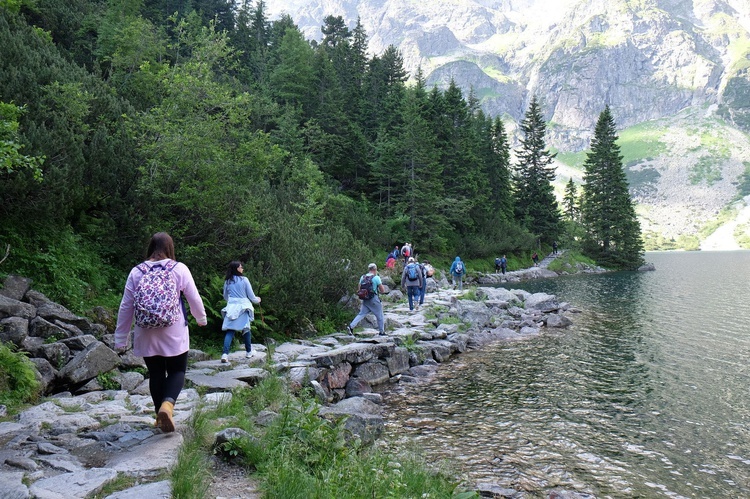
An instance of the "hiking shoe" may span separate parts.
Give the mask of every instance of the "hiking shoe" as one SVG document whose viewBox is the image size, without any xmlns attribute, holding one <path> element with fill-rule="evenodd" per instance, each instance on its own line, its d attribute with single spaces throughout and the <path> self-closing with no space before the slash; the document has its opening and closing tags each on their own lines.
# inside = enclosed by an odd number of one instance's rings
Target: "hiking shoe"
<svg viewBox="0 0 750 499">
<path fill-rule="evenodd" d="M 173 412 L 174 404 L 165 400 L 161 405 L 159 410 L 157 414 L 156 425 L 159 428 L 165 433 L 170 433 L 175 431 L 175 427 L 173 419 Z"/>
<path fill-rule="evenodd" d="M 252 352 L 246 352 L 246 356 L 244 356 L 248 359 L 250 359 L 252 356 Z"/>
<path fill-rule="evenodd" d="M 347 325 L 347 331 L 350 336 L 354 336 L 353 330 L 350 325 Z"/>
<path fill-rule="evenodd" d="M 385 332 L 381 332 L 380 331 L 379 336 L 385 336 L 386 334 Z"/>
<path fill-rule="evenodd" d="M 226 354 L 222 354 L 221 358 L 221 362 L 224 363 L 228 363 L 228 354 L 224 353 Z"/>
</svg>

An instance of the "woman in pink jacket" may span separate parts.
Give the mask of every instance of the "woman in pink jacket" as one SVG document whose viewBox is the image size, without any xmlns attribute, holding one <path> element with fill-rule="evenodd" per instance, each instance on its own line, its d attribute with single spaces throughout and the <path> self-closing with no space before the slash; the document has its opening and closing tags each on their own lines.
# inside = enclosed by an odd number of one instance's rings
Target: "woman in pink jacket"
<svg viewBox="0 0 750 499">
<path fill-rule="evenodd" d="M 189 269 L 184 264 L 176 262 L 173 240 L 166 232 L 153 234 L 148 246 L 146 261 L 133 268 L 128 276 L 118 314 L 117 326 L 115 332 L 115 348 L 119 350 L 127 348 L 131 329 L 135 318 L 133 333 L 133 353 L 144 358 L 149 374 L 149 387 L 157 415 L 156 426 L 165 432 L 174 432 L 173 410 L 174 405 L 184 385 L 189 345 L 189 331 L 186 312 L 181 298 L 183 294 L 199 326 L 205 326 L 207 322 L 206 312 Z M 160 318 L 143 311 L 143 303 L 150 302 L 162 307 L 167 301 L 172 308 Z M 156 287 L 152 284 L 159 281 L 155 276 L 163 275 L 162 287 Z M 142 282 L 143 277 L 154 272 Z"/>
</svg>

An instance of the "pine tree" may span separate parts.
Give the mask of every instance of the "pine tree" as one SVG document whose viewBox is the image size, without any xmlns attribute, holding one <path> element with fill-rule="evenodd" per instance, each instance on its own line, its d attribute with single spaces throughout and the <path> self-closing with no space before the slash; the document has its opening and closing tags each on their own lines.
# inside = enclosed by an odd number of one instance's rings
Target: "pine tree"
<svg viewBox="0 0 750 499">
<path fill-rule="evenodd" d="M 503 122 L 498 116 L 491 125 L 492 157 L 487 166 L 488 175 L 490 182 L 491 191 L 490 200 L 491 209 L 499 214 L 505 219 L 510 220 L 513 216 L 513 205 L 511 185 L 510 162 L 510 149 L 509 140 Z"/>
<path fill-rule="evenodd" d="M 567 221 L 577 221 L 579 218 L 579 204 L 577 188 L 572 178 L 571 177 L 566 185 L 563 201 L 563 210 L 564 216 Z"/>
<path fill-rule="evenodd" d="M 520 128 L 524 136 L 521 140 L 521 148 L 516 151 L 517 161 L 514 185 L 516 218 L 525 228 L 545 242 L 551 242 L 558 239 L 561 231 L 560 216 L 552 184 L 555 177 L 555 170 L 551 165 L 555 156 L 546 149 L 545 137 L 546 127 L 537 98 L 534 96 Z"/>
<path fill-rule="evenodd" d="M 643 243 L 634 207 L 628 191 L 628 185 L 623 166 L 614 120 L 607 105 L 597 121 L 591 148 L 584 163 L 585 170 L 583 191 L 582 218 L 586 231 L 586 243 L 584 249 L 602 265 L 620 269 L 635 269 L 643 263 Z"/>
</svg>

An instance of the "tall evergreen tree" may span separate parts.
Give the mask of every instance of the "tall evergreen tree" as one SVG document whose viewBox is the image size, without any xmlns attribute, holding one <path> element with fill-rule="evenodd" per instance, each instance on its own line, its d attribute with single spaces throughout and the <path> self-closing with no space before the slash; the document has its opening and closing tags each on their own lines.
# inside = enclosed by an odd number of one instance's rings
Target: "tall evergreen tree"
<svg viewBox="0 0 750 499">
<path fill-rule="evenodd" d="M 577 187 L 572 178 L 571 177 L 566 185 L 563 201 L 563 212 L 564 216 L 567 221 L 577 221 L 579 218 L 579 204 Z"/>
<path fill-rule="evenodd" d="M 490 131 L 491 137 L 492 154 L 486 167 L 491 189 L 490 198 L 490 206 L 492 211 L 504 219 L 511 220 L 513 216 L 513 207 L 510 165 L 510 149 L 509 140 L 502 121 L 498 116 L 492 123 Z"/>
<path fill-rule="evenodd" d="M 520 128 L 523 134 L 520 148 L 516 152 L 517 159 L 516 172 L 514 180 L 515 206 L 516 217 L 523 226 L 542 240 L 549 243 L 558 239 L 561 231 L 560 215 L 552 184 L 555 177 L 555 169 L 552 165 L 554 157 L 546 148 L 545 136 L 546 127 L 537 98 L 534 95 Z"/>
<path fill-rule="evenodd" d="M 597 121 L 590 151 L 584 163 L 585 170 L 583 192 L 582 219 L 587 232 L 585 248 L 601 265 L 622 269 L 635 269 L 643 263 L 643 243 L 639 224 L 629 192 L 616 132 L 615 122 L 607 105 Z"/>
<path fill-rule="evenodd" d="M 427 96 L 424 85 L 424 80 L 419 73 L 415 86 L 406 91 L 403 106 L 403 123 L 398 134 L 398 138 L 401 176 L 404 181 L 399 196 L 398 211 L 406 215 L 408 220 L 409 240 L 419 241 L 420 246 L 425 249 L 438 250 L 445 250 L 444 235 L 449 228 L 445 216 L 445 202 L 443 194 L 442 170 L 431 127 L 426 115 Z"/>
</svg>

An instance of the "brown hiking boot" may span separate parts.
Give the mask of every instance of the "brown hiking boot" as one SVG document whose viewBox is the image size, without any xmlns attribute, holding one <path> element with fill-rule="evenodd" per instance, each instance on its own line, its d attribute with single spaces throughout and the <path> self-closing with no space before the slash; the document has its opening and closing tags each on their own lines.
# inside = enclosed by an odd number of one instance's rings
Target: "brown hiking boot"
<svg viewBox="0 0 750 499">
<path fill-rule="evenodd" d="M 173 418 L 173 411 L 174 405 L 172 402 L 164 401 L 161 405 L 157 415 L 156 424 L 157 428 L 160 428 L 163 432 L 168 433 L 175 431 L 175 426 Z"/>
</svg>

